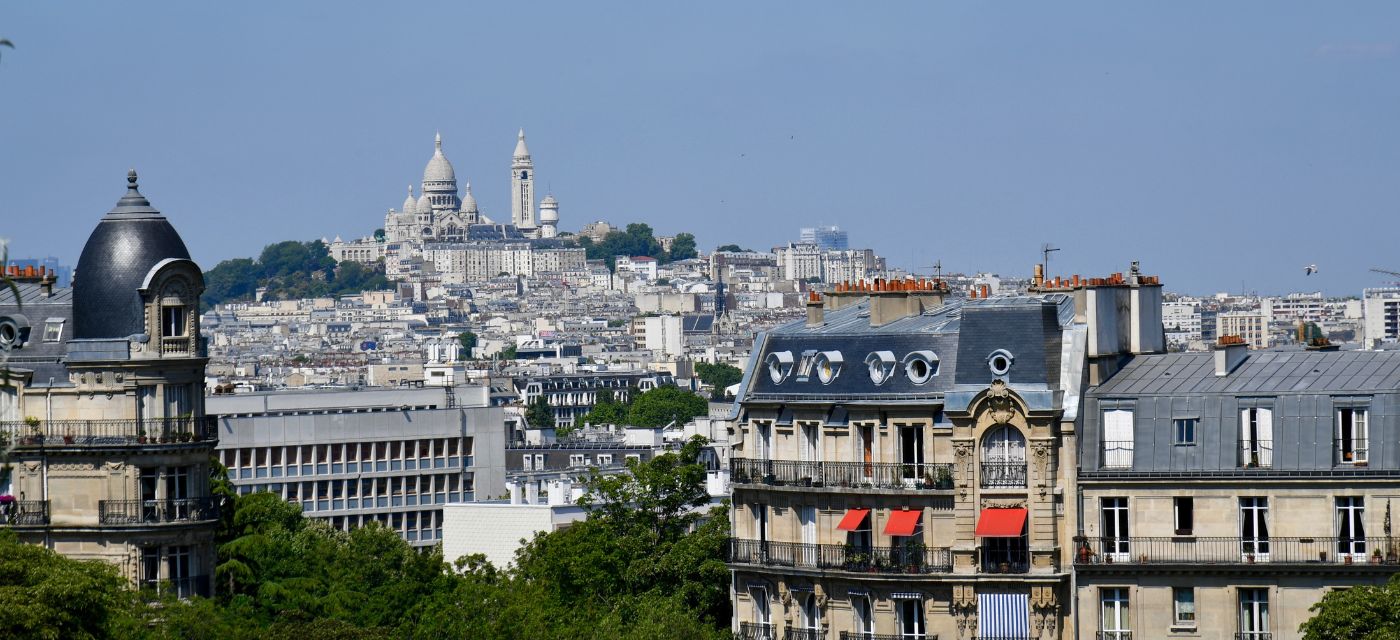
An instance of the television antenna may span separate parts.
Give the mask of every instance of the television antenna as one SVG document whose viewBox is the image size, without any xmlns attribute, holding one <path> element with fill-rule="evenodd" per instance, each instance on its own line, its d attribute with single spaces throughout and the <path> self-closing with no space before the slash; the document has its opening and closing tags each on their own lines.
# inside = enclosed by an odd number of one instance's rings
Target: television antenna
<svg viewBox="0 0 1400 640">
<path fill-rule="evenodd" d="M 1043 256 L 1042 267 L 1044 276 L 1048 279 L 1049 277 L 1049 272 L 1048 265 L 1051 253 L 1061 250 L 1049 243 L 1043 243 L 1041 250 Z"/>
</svg>

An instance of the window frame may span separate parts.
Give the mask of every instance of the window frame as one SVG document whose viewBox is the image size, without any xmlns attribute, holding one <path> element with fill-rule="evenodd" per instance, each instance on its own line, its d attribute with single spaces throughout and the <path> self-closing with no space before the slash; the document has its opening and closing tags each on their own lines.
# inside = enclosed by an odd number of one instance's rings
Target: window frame
<svg viewBox="0 0 1400 640">
<path fill-rule="evenodd" d="M 1174 535 L 1179 536 L 1194 536 L 1194 496 L 1173 496 L 1173 511 Z M 1183 510 L 1187 517 L 1185 518 L 1188 526 L 1182 527 L 1182 519 Z"/>
<path fill-rule="evenodd" d="M 1198 612 L 1196 606 L 1195 587 L 1172 587 L 1173 619 L 1173 626 L 1179 628 L 1196 628 L 1198 624 Z M 1179 596 L 1184 595 L 1188 596 L 1190 608 L 1189 619 L 1183 618 L 1183 599 Z"/>
<path fill-rule="evenodd" d="M 63 331 L 65 324 L 65 320 L 61 319 L 52 319 L 45 322 L 42 342 L 49 343 L 54 343 L 61 342 Z"/>
<path fill-rule="evenodd" d="M 1199 441 L 1199 418 L 1193 417 L 1178 417 L 1172 419 L 1173 425 L 1173 446 L 1196 446 Z M 1190 432 L 1183 435 L 1183 430 Z M 1183 436 L 1189 434 L 1189 438 Z"/>
</svg>

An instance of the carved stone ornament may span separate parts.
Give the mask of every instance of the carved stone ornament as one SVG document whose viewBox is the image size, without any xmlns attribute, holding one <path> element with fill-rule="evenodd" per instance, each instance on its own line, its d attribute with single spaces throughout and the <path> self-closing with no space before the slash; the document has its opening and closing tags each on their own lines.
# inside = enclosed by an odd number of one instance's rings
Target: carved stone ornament
<svg viewBox="0 0 1400 640">
<path fill-rule="evenodd" d="M 1009 423 L 1015 414 L 1015 406 L 1005 382 L 1001 380 L 994 380 L 987 392 L 987 412 L 994 425 L 1003 425 Z"/>
</svg>

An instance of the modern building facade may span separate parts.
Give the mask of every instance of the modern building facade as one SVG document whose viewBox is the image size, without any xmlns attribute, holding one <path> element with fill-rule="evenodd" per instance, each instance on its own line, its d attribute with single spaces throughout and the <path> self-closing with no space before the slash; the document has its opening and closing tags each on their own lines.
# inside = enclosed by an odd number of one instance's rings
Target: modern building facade
<svg viewBox="0 0 1400 640">
<path fill-rule="evenodd" d="M 1375 348 L 1385 343 L 1392 343 L 1400 341 L 1400 287 L 1386 287 L 1382 288 L 1368 288 L 1363 291 L 1364 341 L 1365 348 Z"/>
<path fill-rule="evenodd" d="M 22 541 L 42 545 L 71 558 L 109 561 L 136 585 L 183 595 L 211 595 L 215 557 L 214 533 L 220 505 L 210 495 L 210 461 L 218 433 L 205 415 L 202 390 L 207 357 L 198 314 L 203 277 L 171 223 L 139 193 L 135 171 L 130 172 L 126 195 L 103 217 L 83 248 L 72 290 L 55 288 L 52 278 L 20 283 L 18 303 L 0 293 L 0 342 L 8 375 L 0 380 L 0 437 L 11 451 L 0 485 L 0 525 L 14 528 Z"/>
<path fill-rule="evenodd" d="M 1400 569 L 1391 528 L 1391 502 L 1400 492 L 1400 419 L 1400 353 L 1322 350 L 1249 352 L 1239 343 L 1203 353 L 1140 356 L 1085 396 L 1077 509 L 1083 514 L 1076 545 L 1077 619 L 1081 638 L 1188 637 L 1210 640 L 1265 640 L 1295 638 L 1311 607 L 1330 589 L 1383 582 Z"/>
<path fill-rule="evenodd" d="M 504 495 L 505 444 L 514 424 L 507 424 L 503 408 L 490 406 L 486 387 L 432 387 L 418 389 L 276 392 L 210 396 L 207 405 L 223 436 L 217 454 L 240 494 L 268 490 L 300 506 L 307 517 L 323 520 L 345 531 L 375 521 L 390 527 L 415 546 L 432 546 L 442 539 L 442 505 L 451 502 L 466 502 Z"/>
</svg>

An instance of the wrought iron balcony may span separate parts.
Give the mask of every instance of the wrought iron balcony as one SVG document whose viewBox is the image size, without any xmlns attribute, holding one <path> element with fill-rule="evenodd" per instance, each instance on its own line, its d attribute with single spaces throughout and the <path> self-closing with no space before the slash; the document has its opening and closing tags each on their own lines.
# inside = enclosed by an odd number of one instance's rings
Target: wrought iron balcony
<svg viewBox="0 0 1400 640">
<path fill-rule="evenodd" d="M 777 640 L 777 635 L 774 625 L 766 623 L 754 623 L 742 622 L 740 626 L 739 634 L 737 636 L 737 640 Z"/>
<path fill-rule="evenodd" d="M 915 574 L 948 573 L 952 571 L 952 556 L 949 548 L 931 548 L 920 545 L 899 545 L 892 547 L 860 547 L 849 545 L 809 544 L 738 539 L 730 538 L 728 561 L 733 563 L 783 567 L 841 570 L 864 573 Z"/>
<path fill-rule="evenodd" d="M 13 443 L 16 449 L 58 449 L 70 447 L 114 447 L 184 445 L 215 440 L 217 436 L 217 418 L 210 416 L 196 417 L 118 420 L 71 420 L 0 422 L 0 447 Z"/>
<path fill-rule="evenodd" d="M 1235 640 L 1272 640 L 1272 632 L 1252 631 L 1247 632 L 1237 632 L 1235 635 Z"/>
<path fill-rule="evenodd" d="M 1027 484 L 1027 464 L 1023 461 L 1016 462 L 980 462 L 980 484 L 982 488 L 1024 488 Z"/>
<path fill-rule="evenodd" d="M 1400 565 L 1398 540 L 1393 538 L 1281 537 L 1255 538 L 1223 537 L 1131 537 L 1127 538 L 1086 538 L 1076 541 L 1075 560 L 1076 565 L 1276 565 L 1280 564 L 1345 565 Z"/>
<path fill-rule="evenodd" d="M 1125 630 L 1119 630 L 1117 631 L 1098 631 L 1096 638 L 1098 640 L 1132 640 L 1132 632 Z"/>
<path fill-rule="evenodd" d="M 840 634 L 840 640 L 937 640 L 937 634 L 881 634 L 858 632 L 842 631 Z"/>
<path fill-rule="evenodd" d="M 1238 468 L 1247 469 L 1268 469 L 1273 467 L 1274 452 L 1272 440 L 1265 440 L 1245 441 L 1239 442 L 1237 461 Z"/>
<path fill-rule="evenodd" d="M 144 578 L 140 581 L 141 587 L 154 595 L 163 594 L 173 594 L 180 598 L 185 599 L 196 596 L 209 598 L 212 594 L 210 576 L 206 575 L 199 575 L 168 579 L 150 579 Z"/>
<path fill-rule="evenodd" d="M 40 526 L 49 524 L 49 501 L 17 500 L 0 501 L 0 526 Z"/>
<path fill-rule="evenodd" d="M 1133 467 L 1134 441 L 1103 441 L 1102 448 L 1101 467 L 1107 469 L 1128 469 Z"/>
<path fill-rule="evenodd" d="M 214 497 L 156 500 L 99 500 L 99 523 L 103 525 L 141 525 L 179 523 L 204 521 L 217 519 L 219 514 L 218 503 Z"/>
<path fill-rule="evenodd" d="M 731 462 L 731 482 L 742 484 L 766 484 L 784 486 L 803 486 L 913 490 L 947 490 L 953 488 L 952 465 L 948 463 L 921 463 L 915 464 L 887 463 L 794 461 L 735 458 Z"/>
<path fill-rule="evenodd" d="M 810 629 L 796 628 L 788 627 L 783 636 L 784 640 L 826 640 L 826 634 L 824 630 L 820 629 Z"/>
</svg>

